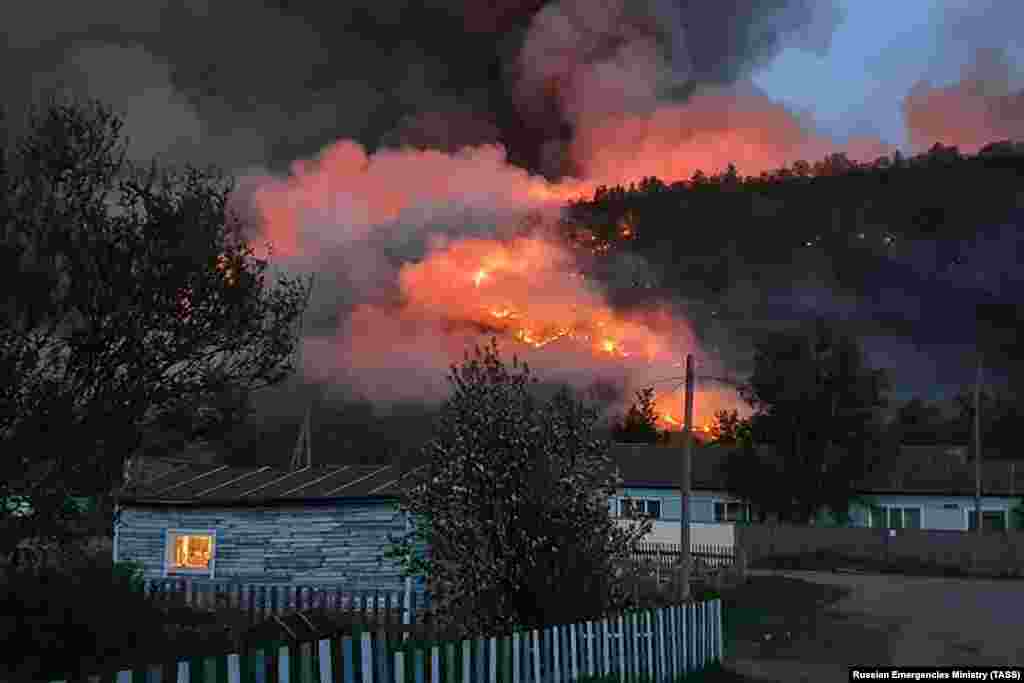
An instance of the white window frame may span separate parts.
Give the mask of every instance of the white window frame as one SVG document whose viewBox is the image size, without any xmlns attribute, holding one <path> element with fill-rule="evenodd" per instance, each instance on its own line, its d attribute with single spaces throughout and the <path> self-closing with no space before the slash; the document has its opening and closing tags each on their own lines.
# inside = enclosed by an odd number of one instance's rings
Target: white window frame
<svg viewBox="0 0 1024 683">
<path fill-rule="evenodd" d="M 713 517 L 715 523 L 726 524 L 733 524 L 737 522 L 750 522 L 753 518 L 753 507 L 751 503 L 739 500 L 715 500 L 713 503 Z M 739 506 L 741 512 L 740 519 L 730 520 L 728 518 L 729 505 Z M 717 507 L 719 504 L 723 505 L 723 519 L 719 520 L 717 513 Z"/>
<path fill-rule="evenodd" d="M 164 545 L 162 563 L 162 577 L 185 576 L 215 578 L 215 571 L 218 547 L 217 530 L 208 528 L 169 528 L 164 530 Z M 195 569 L 185 569 L 179 568 L 171 569 L 171 557 L 174 550 L 173 537 L 186 535 L 208 536 L 212 537 L 212 549 L 209 570 Z"/>
<path fill-rule="evenodd" d="M 982 519 L 979 523 L 983 524 L 984 513 L 998 512 L 1003 515 L 1003 530 L 1009 530 L 1009 510 L 1002 507 L 988 507 L 982 506 Z M 964 524 L 963 531 L 971 531 L 969 524 L 970 517 L 976 510 L 974 505 L 964 505 Z"/>
<path fill-rule="evenodd" d="M 639 514 L 648 514 L 649 508 L 649 503 L 657 503 L 659 507 L 659 515 L 653 519 L 661 519 L 664 508 L 664 503 L 662 498 L 658 497 L 634 497 L 624 496 L 619 499 L 619 503 L 617 507 L 617 511 L 620 518 L 630 519 L 634 518 L 625 514 L 625 509 L 627 501 L 633 505 L 640 503 L 642 510 Z"/>
<path fill-rule="evenodd" d="M 901 510 L 901 524 L 903 520 L 903 515 L 902 510 L 907 509 L 917 509 L 920 522 L 919 530 L 925 529 L 924 511 L 925 509 L 923 505 L 889 504 L 883 504 L 875 506 L 885 511 L 885 515 L 884 524 L 877 528 L 888 529 L 894 529 L 891 525 L 891 520 L 892 510 L 897 509 Z M 872 507 L 868 507 L 868 528 L 874 528 L 874 518 L 875 511 Z M 908 529 L 904 524 L 897 528 L 900 530 Z"/>
</svg>

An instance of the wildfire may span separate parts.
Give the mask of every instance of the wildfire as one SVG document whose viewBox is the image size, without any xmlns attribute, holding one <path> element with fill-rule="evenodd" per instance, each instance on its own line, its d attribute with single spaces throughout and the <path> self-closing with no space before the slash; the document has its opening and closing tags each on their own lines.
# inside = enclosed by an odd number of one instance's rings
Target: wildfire
<svg viewBox="0 0 1024 683">
<path fill-rule="evenodd" d="M 666 429 L 681 429 L 683 426 L 682 421 L 673 417 L 671 413 L 666 412 L 659 416 L 659 420 L 663 423 L 661 426 Z M 706 434 L 710 434 L 712 431 L 712 425 L 708 421 L 699 426 L 695 426 L 694 430 Z"/>
<path fill-rule="evenodd" d="M 399 277 L 409 305 L 422 312 L 435 314 L 446 320 L 473 322 L 490 331 L 499 332 L 535 348 L 541 348 L 563 340 L 590 351 L 593 356 L 625 359 L 636 356 L 651 362 L 663 357 L 671 346 L 663 333 L 653 329 L 642 320 L 627 318 L 613 311 L 579 274 L 567 249 L 538 237 L 520 237 L 513 240 L 465 239 L 435 251 L 424 261 L 404 266 Z M 467 285 L 472 283 L 473 296 L 466 296 Z"/>
<path fill-rule="evenodd" d="M 735 405 L 735 400 L 731 395 L 717 393 L 712 390 L 704 389 L 696 394 L 695 399 L 694 431 L 706 434 L 711 434 L 713 427 L 713 420 L 704 416 L 714 415 L 717 410 Z M 682 396 L 677 392 L 656 394 L 654 398 L 655 411 L 658 416 L 659 427 L 663 429 L 678 430 L 682 429 L 684 421 L 682 417 L 678 412 L 681 407 Z"/>
<path fill-rule="evenodd" d="M 628 212 L 618 221 L 617 225 L 620 238 L 625 239 L 629 239 L 633 237 L 636 231 L 636 218 L 632 212 Z"/>
</svg>

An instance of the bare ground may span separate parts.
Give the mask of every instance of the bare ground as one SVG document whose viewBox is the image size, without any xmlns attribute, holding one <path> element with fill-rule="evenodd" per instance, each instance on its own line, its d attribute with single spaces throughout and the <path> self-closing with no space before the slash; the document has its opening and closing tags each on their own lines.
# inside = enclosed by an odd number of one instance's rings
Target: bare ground
<svg viewBox="0 0 1024 683">
<path fill-rule="evenodd" d="M 1024 582 L 823 572 L 778 572 L 752 570 L 750 583 L 742 588 L 748 595 L 736 595 L 736 604 L 761 609 L 766 615 L 757 623 L 740 624 L 726 657 L 727 667 L 758 680 L 785 682 L 847 680 L 850 665 L 1007 665 L 1024 663 Z"/>
</svg>

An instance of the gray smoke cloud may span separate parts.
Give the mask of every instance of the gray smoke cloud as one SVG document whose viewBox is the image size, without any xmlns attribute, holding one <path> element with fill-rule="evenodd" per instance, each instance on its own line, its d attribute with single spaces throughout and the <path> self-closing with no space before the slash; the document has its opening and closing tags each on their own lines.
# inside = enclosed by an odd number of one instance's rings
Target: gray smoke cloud
<svg viewBox="0 0 1024 683">
<path fill-rule="evenodd" d="M 784 129 L 794 146 L 805 142 L 802 123 L 749 88 L 748 77 L 787 46 L 825 52 L 842 13 L 836 0 L 684 2 L 680 0 L 451 1 L 359 0 L 347 3 L 245 0 L 78 3 L 41 0 L 0 9 L 6 39 L 0 45 L 0 77 L 7 111 L 14 114 L 52 94 L 103 100 L 124 116 L 133 160 L 217 165 L 240 176 L 239 201 L 263 233 L 281 247 L 280 263 L 298 271 L 317 272 L 304 352 L 310 379 L 348 382 L 362 393 L 414 399 L 425 383 L 444 393 L 444 371 L 453 351 L 468 340 L 430 321 L 375 319 L 406 344 L 354 376 L 355 359 L 338 353 L 338 339 L 354 338 L 352 313 L 361 306 L 387 310 L 402 303 L 401 266 L 429 255 L 435 240 L 501 236 L 515 231 L 532 210 L 553 221 L 564 198 L 541 179 L 585 175 L 592 158 L 580 152 L 579 139 L 596 148 L 592 132 L 609 122 L 647 129 L 645 121 L 667 121 L 667 129 L 699 138 L 714 130 L 715 104 L 738 95 L 755 104 L 734 109 L 738 122 L 767 111 L 776 119 L 764 131 Z M 626 306 L 636 280 L 659 278 L 641 259 L 626 260 L 610 267 L 601 295 Z M 268 216 L 258 197 L 284 198 L 290 226 Z M 582 363 L 566 370 L 580 381 L 594 368 Z M 679 315 L 693 315 L 696 301 L 671 304 Z M 730 297 L 751 296 L 739 285 Z M 679 349 L 694 341 L 682 335 Z M 701 124 L 686 123 L 697 112 Z"/>
<path fill-rule="evenodd" d="M 524 101 L 522 83 L 533 78 L 523 59 L 536 44 L 552 42 L 551 25 L 560 16 L 590 17 L 585 43 L 559 46 L 584 59 L 583 68 L 598 78 L 618 61 L 654 60 L 664 77 L 658 86 L 670 89 L 688 80 L 723 82 L 742 77 L 788 44 L 825 46 L 838 14 L 833 1 L 686 3 L 670 0 L 628 3 L 628 21 L 613 26 L 608 20 L 623 9 L 622 3 L 549 3 L 511 0 L 495 3 L 387 0 L 343 3 L 247 0 L 154 0 L 71 4 L 58 0 L 0 7 L 5 40 L 0 45 L 0 79 L 8 111 L 16 114 L 48 92 L 102 98 L 125 116 L 133 140 L 132 155 L 143 161 L 158 153 L 165 162 L 215 163 L 231 171 L 257 165 L 281 170 L 296 158 L 308 158 L 336 139 L 353 139 L 369 147 L 404 144 L 451 151 L 465 144 L 502 143 L 513 163 L 554 174 L 567 170 L 561 148 L 573 119 L 558 107 Z"/>
</svg>

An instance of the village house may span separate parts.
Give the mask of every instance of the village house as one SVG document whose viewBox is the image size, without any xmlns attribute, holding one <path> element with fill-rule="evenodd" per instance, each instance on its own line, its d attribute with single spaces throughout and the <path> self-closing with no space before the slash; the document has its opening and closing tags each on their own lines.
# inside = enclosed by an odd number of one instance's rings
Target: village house
<svg viewBox="0 0 1024 683">
<path fill-rule="evenodd" d="M 158 475 L 135 480 L 121 495 L 113 550 L 115 559 L 141 562 L 147 579 L 174 577 L 253 583 L 339 584 L 396 591 L 406 587 L 396 564 L 383 556 L 391 535 L 401 535 L 409 523 L 398 511 L 399 494 L 413 483 L 414 470 L 399 472 L 394 465 L 309 465 L 286 468 L 252 466 L 242 467 L 193 460 L 160 464 Z M 974 491 L 973 468 L 962 452 L 942 447 L 903 447 L 900 457 L 871 473 L 858 489 L 860 502 L 851 509 L 852 527 L 967 530 L 973 526 Z M 647 541 L 678 544 L 681 510 L 679 487 L 681 472 L 679 448 L 615 443 L 611 454 L 623 484 L 608 502 L 610 513 L 625 525 L 637 511 L 655 518 Z M 756 509 L 727 492 L 719 467 L 728 449 L 699 443 L 693 450 L 690 537 L 693 544 L 729 546 L 735 542 L 735 525 L 756 520 Z M 984 463 L 983 523 L 990 528 L 1006 528 L 1024 487 L 1024 474 L 1011 463 L 995 461 Z M 826 526 L 836 524 L 824 515 L 816 524 Z"/>
<path fill-rule="evenodd" d="M 400 472 L 393 466 L 309 465 L 292 469 L 265 467 L 236 467 L 213 463 L 186 463 L 148 481 L 128 487 L 119 500 L 119 518 L 115 527 L 114 560 L 141 562 L 146 579 L 173 577 L 250 583 L 339 584 L 368 589 L 400 590 L 405 586 L 396 563 L 383 556 L 391 535 L 400 536 L 408 528 L 396 505 L 401 491 L 413 481 L 413 472 Z"/>
<path fill-rule="evenodd" d="M 940 530 L 969 530 L 976 527 L 974 465 L 968 458 L 967 448 L 951 446 L 901 446 L 899 456 L 881 463 L 857 487 L 858 500 L 850 508 L 851 527 Z M 678 543 L 681 512 L 679 485 L 681 477 L 679 449 L 660 446 L 618 444 L 615 448 L 623 482 L 622 491 L 610 502 L 612 513 L 626 520 L 635 509 L 655 516 L 654 528 L 646 541 Z M 696 543 L 733 544 L 733 524 L 754 522 L 757 517 L 754 506 L 727 493 L 720 466 L 729 450 L 718 446 L 697 444 L 694 448 L 691 475 L 691 540 Z M 993 458 L 982 463 L 982 513 L 985 529 L 1006 529 L 1012 527 L 1012 510 L 1024 497 L 1024 463 Z M 815 524 L 826 526 L 837 524 L 828 514 L 821 514 Z"/>
</svg>

